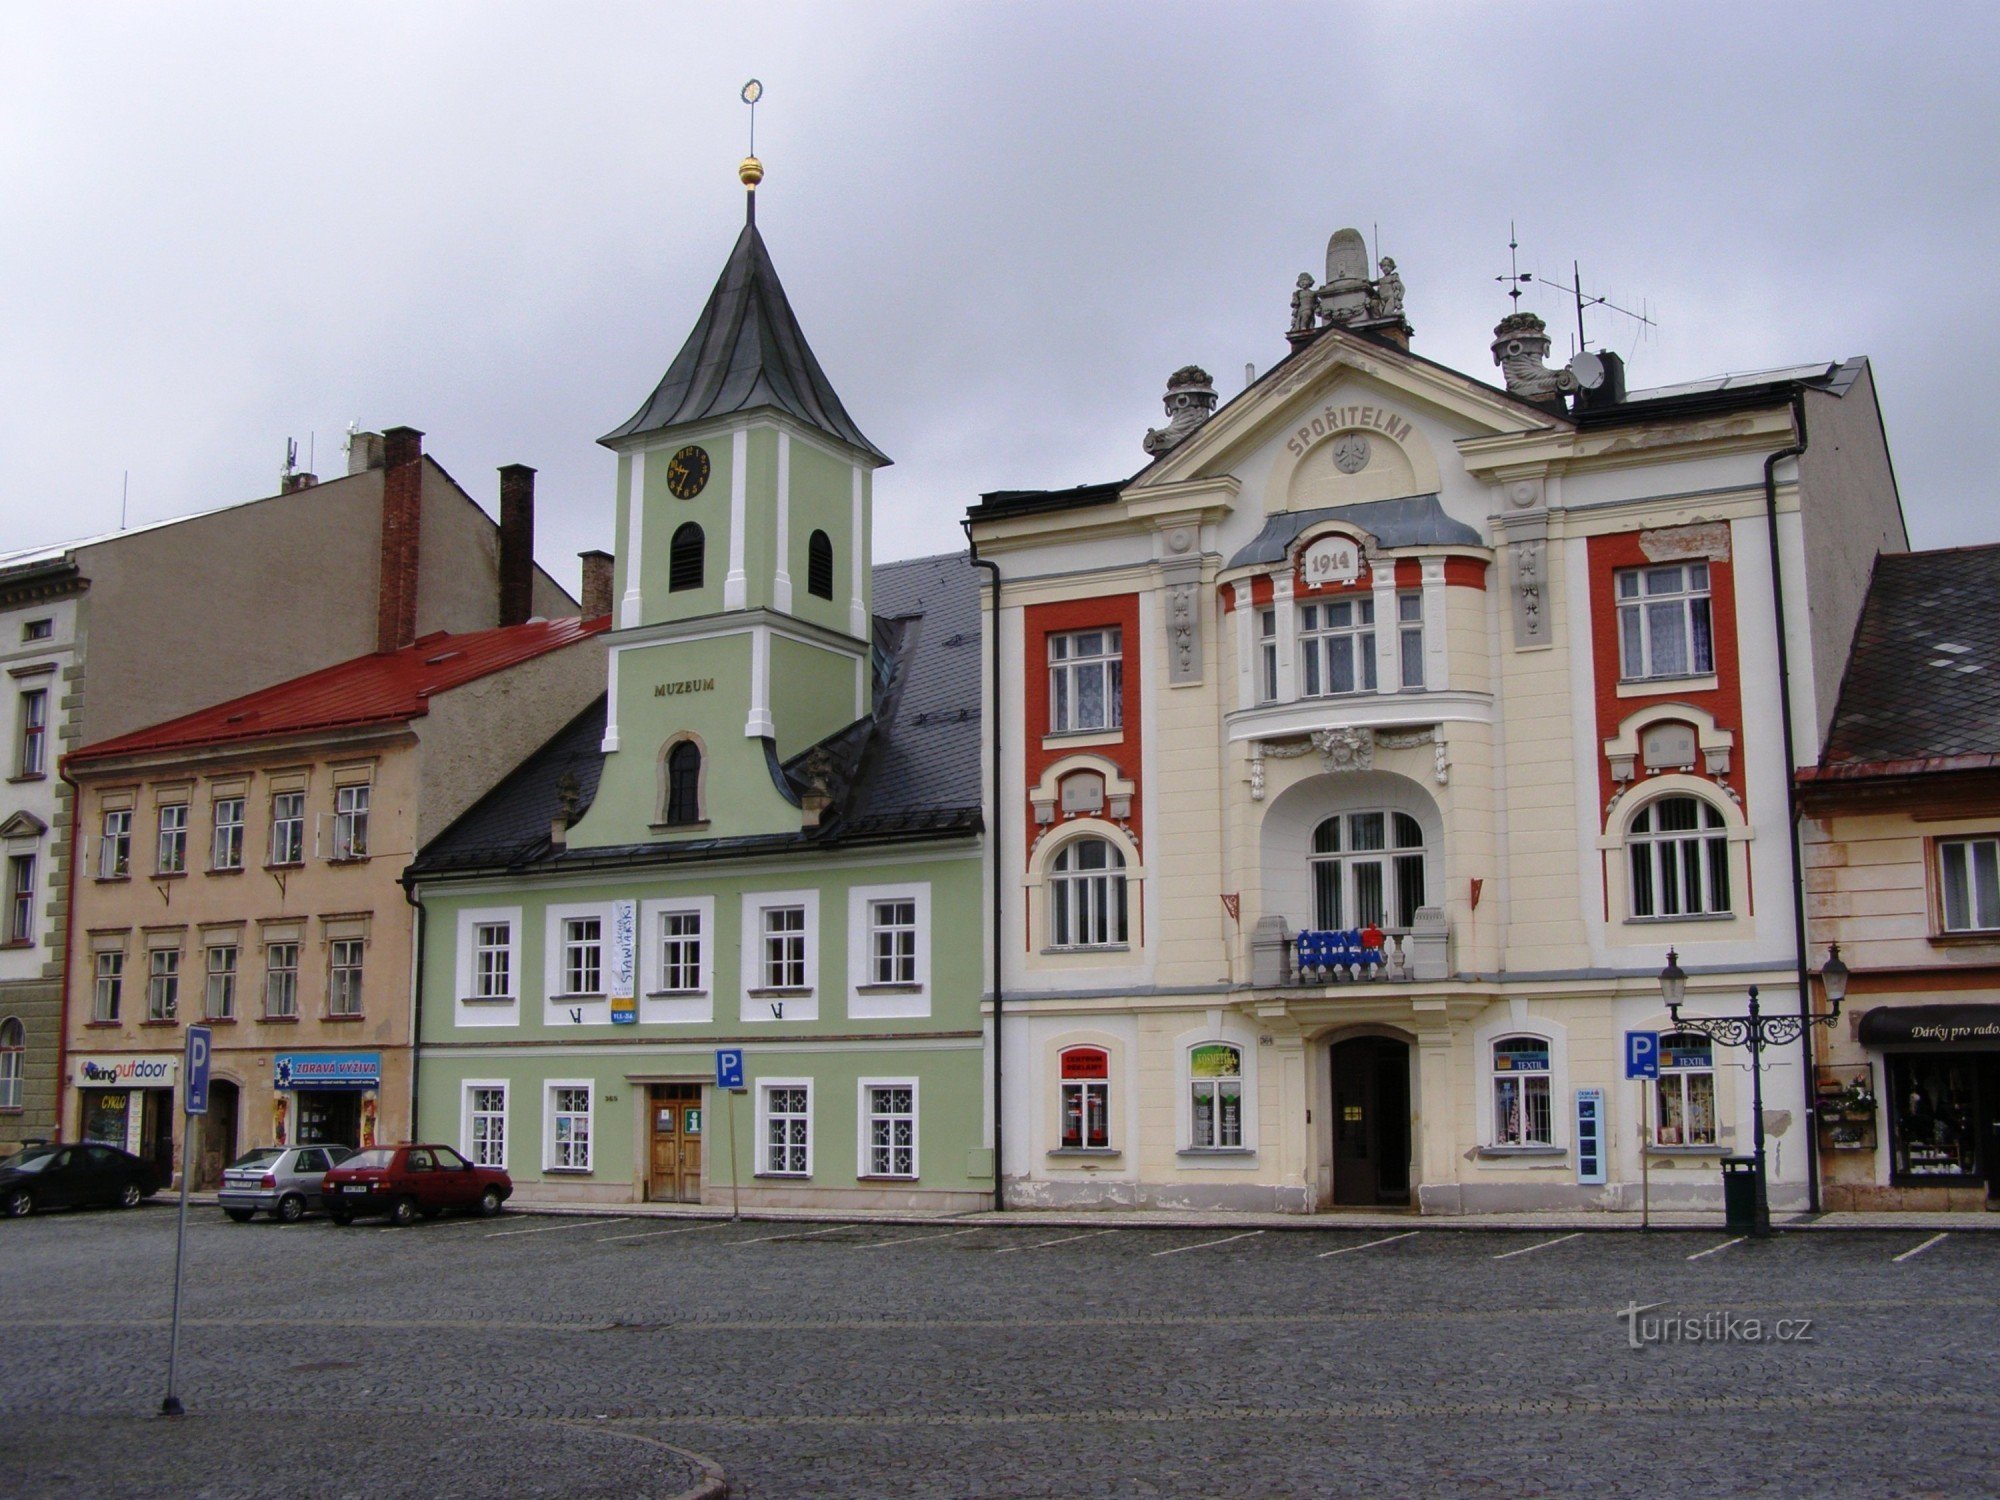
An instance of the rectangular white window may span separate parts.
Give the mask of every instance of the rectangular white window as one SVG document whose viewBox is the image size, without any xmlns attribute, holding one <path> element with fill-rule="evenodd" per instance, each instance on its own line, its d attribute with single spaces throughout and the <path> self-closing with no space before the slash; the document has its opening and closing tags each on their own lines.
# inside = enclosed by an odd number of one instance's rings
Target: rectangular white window
<svg viewBox="0 0 2000 1500">
<path fill-rule="evenodd" d="M 484 1000 L 512 999 L 513 995 L 512 956 L 512 928 L 509 922 L 480 922 L 473 925 L 473 998 Z"/>
<path fill-rule="evenodd" d="M 103 817 L 98 863 L 98 879 L 120 878 L 129 875 L 130 865 L 132 812 L 128 809 L 106 811 Z"/>
<path fill-rule="evenodd" d="M 237 870 L 243 868 L 245 799 L 241 797 L 215 799 L 212 810 L 212 833 L 211 868 L 218 871 Z"/>
<path fill-rule="evenodd" d="M 505 1169 L 506 1162 L 506 1120 L 507 1090 L 504 1084 L 474 1084 L 467 1088 L 467 1124 L 465 1144 L 466 1154 L 475 1165 Z"/>
<path fill-rule="evenodd" d="M 764 907 L 762 913 L 763 952 L 762 979 L 764 988 L 804 989 L 807 985 L 806 940 L 806 912 L 801 906 Z"/>
<path fill-rule="evenodd" d="M 8 902 L 7 941 L 18 946 L 32 943 L 34 935 L 34 907 L 36 876 L 36 855 L 10 856 L 8 863 Z"/>
<path fill-rule="evenodd" d="M 272 798 L 272 819 L 270 861 L 273 865 L 287 865 L 303 863 L 303 849 L 305 794 L 301 792 L 276 793 Z"/>
<path fill-rule="evenodd" d="M 100 1022 L 114 1022 L 120 1019 L 124 954 L 117 951 L 102 951 L 95 955 L 93 1019 Z"/>
<path fill-rule="evenodd" d="M 810 1176 L 810 1084 L 802 1083 L 766 1083 L 761 1085 L 762 1125 L 759 1166 L 765 1175 Z"/>
<path fill-rule="evenodd" d="M 1258 702 L 1275 702 L 1279 696 L 1277 633 L 1277 611 L 1272 606 L 1257 610 L 1258 652 Z"/>
<path fill-rule="evenodd" d="M 1712 1146 L 1717 1143 L 1716 1096 L 1712 1040 L 1697 1033 L 1670 1033 L 1659 1037 L 1659 1071 L 1655 1086 L 1655 1144 L 1662 1146 Z"/>
<path fill-rule="evenodd" d="M 163 805 L 158 809 L 157 854 L 156 870 L 162 874 L 185 873 L 189 809 L 186 804 Z"/>
<path fill-rule="evenodd" d="M 1094 1047 L 1072 1047 L 1061 1053 L 1059 1106 L 1060 1114 L 1059 1142 L 1062 1150 L 1109 1150 L 1109 1056 L 1103 1049 Z"/>
<path fill-rule="evenodd" d="M 239 950 L 234 944 L 209 946 L 206 951 L 206 975 L 204 1012 L 207 1019 L 225 1021 L 234 1019 L 236 1011 L 236 990 Z"/>
<path fill-rule="evenodd" d="M 873 982 L 882 985 L 909 985 L 917 983 L 917 909 L 914 900 L 870 901 L 870 942 Z"/>
<path fill-rule="evenodd" d="M 1420 593 L 1402 593 L 1397 596 L 1399 624 L 1400 680 L 1402 688 L 1423 688 L 1424 681 L 1423 599 Z"/>
<path fill-rule="evenodd" d="M 912 1082 L 864 1083 L 864 1138 L 866 1142 L 865 1176 L 913 1178 L 917 1177 L 916 1125 L 916 1085 Z"/>
<path fill-rule="evenodd" d="M 1309 698 L 1375 690 L 1377 685 L 1373 598 L 1365 595 L 1299 606 L 1299 641 L 1302 693 Z"/>
<path fill-rule="evenodd" d="M 564 994 L 572 996 L 597 995 L 603 993 L 602 977 L 603 965 L 602 919 L 595 917 L 565 919 L 562 924 L 563 982 Z"/>
<path fill-rule="evenodd" d="M 696 992 L 702 989 L 702 954 L 703 940 L 701 912 L 689 910 L 662 912 L 659 919 L 660 961 L 660 987 L 662 992 L 673 993 Z"/>
<path fill-rule="evenodd" d="M 1989 837 L 1940 841 L 1938 845 L 1944 932 L 1968 932 L 2000 929 L 2000 839 Z"/>
<path fill-rule="evenodd" d="M 1616 576 L 1622 677 L 1627 680 L 1705 675 L 1715 671 L 1711 623 L 1709 566 L 1704 562 L 1619 571 Z"/>
<path fill-rule="evenodd" d="M 295 1018 L 298 1012 L 297 990 L 299 946 L 296 942 L 270 943 L 266 948 L 265 1016 L 271 1019 Z"/>
<path fill-rule="evenodd" d="M 348 1017 L 362 1015 L 363 941 L 358 939 L 336 939 L 329 944 L 329 976 L 328 1011 L 330 1015 Z"/>
<path fill-rule="evenodd" d="M 1553 1145 L 1552 1123 L 1550 1045 L 1541 1037 L 1510 1037 L 1492 1044 L 1494 1124 L 1492 1144 L 1496 1146 L 1544 1146 Z"/>
<path fill-rule="evenodd" d="M 33 689 L 20 693 L 20 729 L 17 750 L 17 775 L 21 777 L 36 777 L 46 774 L 46 742 L 48 695 L 47 689 Z"/>
<path fill-rule="evenodd" d="M 1122 631 L 1116 627 L 1051 635 L 1048 639 L 1050 683 L 1050 733 L 1120 728 L 1122 721 Z"/>
<path fill-rule="evenodd" d="M 152 1021 L 171 1021 L 177 1019 L 181 953 L 174 949 L 155 949 L 149 955 L 148 992 L 148 1019 Z"/>
<path fill-rule="evenodd" d="M 345 860 L 363 858 L 369 853 L 368 830 L 370 787 L 366 785 L 352 785 L 336 788 L 332 859 Z"/>
<path fill-rule="evenodd" d="M 1195 1047 L 1189 1055 L 1191 1146 L 1196 1149 L 1239 1149 L 1243 1147 L 1243 1085 L 1240 1049 L 1226 1044 L 1212 1043 Z"/>
<path fill-rule="evenodd" d="M 592 1090 L 588 1085 L 551 1085 L 549 1092 L 549 1148 L 548 1169 L 558 1171 L 586 1172 L 591 1170 Z"/>
</svg>

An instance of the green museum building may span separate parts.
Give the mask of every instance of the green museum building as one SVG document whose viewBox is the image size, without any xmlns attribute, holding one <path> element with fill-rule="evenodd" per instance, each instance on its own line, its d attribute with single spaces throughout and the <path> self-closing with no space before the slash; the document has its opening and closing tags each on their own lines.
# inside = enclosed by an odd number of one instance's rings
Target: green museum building
<svg viewBox="0 0 2000 1500">
<path fill-rule="evenodd" d="M 978 1208 L 995 1191 L 983 1070 L 978 577 L 962 554 L 873 566 L 869 550 L 872 471 L 889 462 L 854 425 L 805 341 L 756 227 L 753 184 L 748 221 L 690 337 L 638 414 L 602 440 L 619 455 L 607 693 L 418 854 L 405 880 L 424 917 L 418 980 L 417 1134 L 506 1169 L 533 1201 L 679 1201 L 764 1207 Z M 745 1092 L 716 1089 L 716 1052 L 742 1048 Z"/>
</svg>

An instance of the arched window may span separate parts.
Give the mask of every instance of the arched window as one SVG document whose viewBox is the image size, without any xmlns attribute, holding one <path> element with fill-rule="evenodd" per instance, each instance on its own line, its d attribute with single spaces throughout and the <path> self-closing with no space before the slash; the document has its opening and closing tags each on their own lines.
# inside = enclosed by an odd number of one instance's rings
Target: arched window
<svg viewBox="0 0 2000 1500">
<path fill-rule="evenodd" d="M 814 530 L 808 539 L 807 592 L 816 597 L 829 600 L 833 599 L 834 579 L 834 563 L 831 539 L 824 530 Z"/>
<path fill-rule="evenodd" d="M 1082 1046 L 1067 1048 L 1060 1055 L 1060 1142 L 1063 1150 L 1109 1150 L 1108 1118 L 1109 1054 L 1100 1047 Z"/>
<path fill-rule="evenodd" d="M 1692 795 L 1667 795 L 1647 804 L 1632 818 L 1627 837 L 1631 879 L 1630 904 L 1633 917 L 1673 917 L 1706 914 L 1727 914 L 1730 910 L 1728 843 L 1722 814 L 1712 805 Z"/>
<path fill-rule="evenodd" d="M 1127 943 L 1127 903 L 1124 855 L 1106 839 L 1085 836 L 1069 842 L 1055 856 L 1048 881 L 1050 946 L 1061 948 L 1118 947 Z"/>
<path fill-rule="evenodd" d="M 665 770 L 666 792 L 663 822 L 669 825 L 696 823 L 702 821 L 701 798 L 701 750 L 691 740 L 681 740 L 668 751 Z"/>
<path fill-rule="evenodd" d="M 1242 1108 L 1242 1054 L 1236 1046 L 1222 1043 L 1206 1043 L 1192 1047 L 1189 1056 L 1191 1147 L 1195 1149 L 1237 1149 L 1244 1146 Z"/>
<path fill-rule="evenodd" d="M 1408 929 L 1414 925 L 1416 911 L 1425 904 L 1425 852 L 1423 830 L 1415 817 L 1401 811 L 1366 811 L 1337 814 L 1325 819 L 1315 828 L 1310 858 L 1315 928 L 1338 931 L 1363 928 Z"/>
<path fill-rule="evenodd" d="M 1494 1125 L 1493 1146 L 1546 1146 L 1554 1144 L 1551 1093 L 1551 1044 L 1545 1037 L 1518 1035 L 1500 1038 L 1492 1044 Z"/>
<path fill-rule="evenodd" d="M 11 1017 L 0 1023 L 0 1109 L 20 1109 L 22 1102 L 22 1084 L 25 1043 L 25 1032 L 21 1020 Z"/>
<path fill-rule="evenodd" d="M 701 526 L 688 521 L 676 529 L 670 543 L 669 592 L 699 589 L 703 583 L 705 538 Z"/>
</svg>

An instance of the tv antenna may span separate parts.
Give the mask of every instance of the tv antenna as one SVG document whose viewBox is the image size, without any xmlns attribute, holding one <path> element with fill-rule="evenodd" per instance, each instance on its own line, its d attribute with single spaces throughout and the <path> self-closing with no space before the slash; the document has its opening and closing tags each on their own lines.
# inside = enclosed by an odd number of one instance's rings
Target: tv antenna
<svg viewBox="0 0 2000 1500">
<path fill-rule="evenodd" d="M 1572 284 L 1566 285 L 1543 278 L 1544 284 L 1571 295 L 1575 301 L 1577 320 L 1577 344 L 1579 353 L 1589 352 L 1589 342 L 1586 335 L 1584 315 L 1586 308 L 1600 306 L 1631 319 L 1643 329 L 1657 327 L 1657 323 L 1650 315 L 1643 301 L 1641 310 L 1635 311 L 1611 302 L 1607 295 L 1588 295 L 1582 292 L 1579 262 L 1572 261 Z"/>
<path fill-rule="evenodd" d="M 1510 289 L 1507 295 L 1514 301 L 1514 311 L 1518 312 L 1522 294 L 1521 285 L 1535 280 L 1532 273 L 1520 273 L 1518 267 L 1518 241 L 1515 224 L 1510 219 L 1510 274 L 1495 276 L 1496 282 L 1509 283 Z"/>
<path fill-rule="evenodd" d="M 283 471 L 284 475 L 288 477 L 297 471 L 297 447 L 295 439 L 287 438 L 287 453 Z"/>
</svg>

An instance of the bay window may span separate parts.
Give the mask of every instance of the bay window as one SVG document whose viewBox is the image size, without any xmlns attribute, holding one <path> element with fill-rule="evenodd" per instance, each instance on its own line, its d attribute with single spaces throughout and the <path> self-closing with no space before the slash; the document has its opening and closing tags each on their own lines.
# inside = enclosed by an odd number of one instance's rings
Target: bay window
<svg viewBox="0 0 2000 1500">
<path fill-rule="evenodd" d="M 1374 624 L 1374 603 L 1371 596 L 1358 596 L 1299 605 L 1299 646 L 1302 674 L 1302 694 L 1307 697 L 1327 696 L 1375 690 L 1377 683 Z"/>
</svg>

